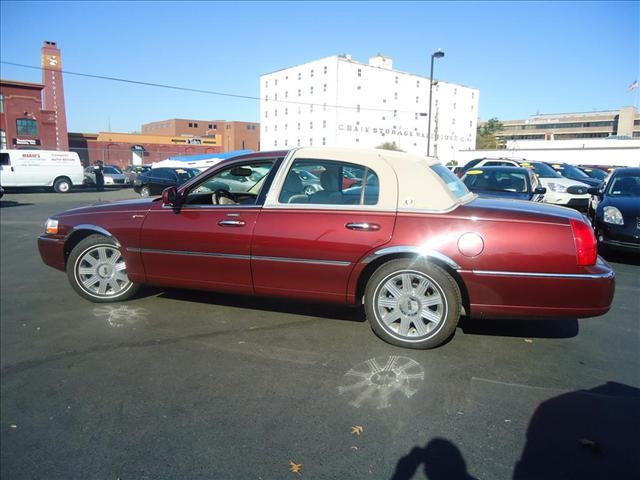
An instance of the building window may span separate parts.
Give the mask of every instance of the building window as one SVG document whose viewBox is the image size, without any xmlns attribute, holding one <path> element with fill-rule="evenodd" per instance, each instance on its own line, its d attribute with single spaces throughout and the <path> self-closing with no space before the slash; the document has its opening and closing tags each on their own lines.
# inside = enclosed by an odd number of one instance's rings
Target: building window
<svg viewBox="0 0 640 480">
<path fill-rule="evenodd" d="M 327 90 L 327 84 L 324 84 L 323 87 L 323 92 L 326 92 Z"/>
<path fill-rule="evenodd" d="M 474 99 L 475 93 L 473 92 L 471 92 L 471 98 Z"/>
<path fill-rule="evenodd" d="M 475 110 L 474 109 L 474 107 L 472 104 L 471 106 L 471 111 Z"/>
<path fill-rule="evenodd" d="M 285 91 L 285 98 L 288 98 L 288 91 Z"/>
<path fill-rule="evenodd" d="M 297 146 L 300 146 L 300 139 L 298 139 L 297 142 Z"/>
<path fill-rule="evenodd" d="M 285 115 L 288 115 L 288 108 L 285 108 Z"/>
<path fill-rule="evenodd" d="M 274 147 L 277 147 L 277 140 L 274 140 Z"/>
<path fill-rule="evenodd" d="M 457 107 L 457 105 L 454 101 L 453 108 L 454 109 L 458 108 Z"/>
<path fill-rule="evenodd" d="M 275 99 L 277 102 L 278 95 L 277 97 L 277 93 L 275 93 L 274 97 L 274 101 Z"/>
<path fill-rule="evenodd" d="M 198 128 L 198 123 L 194 123 L 194 128 Z"/>
<path fill-rule="evenodd" d="M 322 137 L 322 145 L 326 145 L 326 137 Z"/>
<path fill-rule="evenodd" d="M 470 127 L 473 127 L 473 121 L 470 121 Z"/>
<path fill-rule="evenodd" d="M 326 128 L 326 120 L 323 120 L 323 128 Z"/>
<path fill-rule="evenodd" d="M 415 113 L 414 115 L 414 119 L 417 120 L 418 118 L 418 113 Z"/>
<path fill-rule="evenodd" d="M 394 118 L 397 117 L 397 110 L 394 110 L 393 113 Z"/>
<path fill-rule="evenodd" d="M 363 70 L 359 69 L 357 71 L 357 76 L 360 77 L 362 76 L 362 71 Z"/>
<path fill-rule="evenodd" d="M 298 73 L 298 80 L 301 80 L 301 73 Z"/>
<path fill-rule="evenodd" d="M 310 105 L 310 111 L 312 114 L 313 110 L 313 105 L 314 104 Z"/>
<path fill-rule="evenodd" d="M 274 125 L 274 132 L 277 132 L 277 125 L 278 124 Z"/>
<path fill-rule="evenodd" d="M 298 97 L 302 96 L 301 95 L 301 89 L 298 89 Z"/>
<path fill-rule="evenodd" d="M 265 124 L 264 129 L 265 133 L 268 132 L 268 126 L 266 125 Z"/>
<path fill-rule="evenodd" d="M 212 123 L 211 125 L 210 123 L 208 126 L 209 129 L 212 129 L 213 127 Z"/>
<path fill-rule="evenodd" d="M 311 86 L 310 89 L 310 94 L 313 94 L 313 86 Z"/>
<path fill-rule="evenodd" d="M 278 81 L 276 78 L 274 82 L 275 84 L 276 87 L 278 85 Z"/>
<path fill-rule="evenodd" d="M 416 87 L 419 88 L 420 86 L 420 81 L 418 80 L 416 84 Z"/>
<path fill-rule="evenodd" d="M 313 122 L 310 122 L 310 129 L 313 129 Z"/>
<path fill-rule="evenodd" d="M 356 142 L 359 143 L 359 138 L 356 138 Z"/>
<path fill-rule="evenodd" d="M 395 84 L 398 84 L 398 76 L 395 76 Z"/>
<path fill-rule="evenodd" d="M 394 92 L 394 100 L 397 100 L 398 98 L 398 93 L 396 92 Z"/>
<path fill-rule="evenodd" d="M 420 97 L 416 96 L 416 103 L 419 103 L 419 98 Z"/>
<path fill-rule="evenodd" d="M 288 146 L 288 141 L 286 138 L 284 141 L 284 146 Z"/>
<path fill-rule="evenodd" d="M 361 90 L 361 86 L 359 84 L 357 87 L 357 90 Z"/>
<path fill-rule="evenodd" d="M 191 121 L 189 124 L 188 122 L 188 127 L 193 128 L 193 124 Z"/>
<path fill-rule="evenodd" d="M 456 120 L 454 117 L 452 120 L 452 125 L 455 125 L 456 124 Z"/>
<path fill-rule="evenodd" d="M 268 118 L 268 111 L 265 111 L 265 116 L 264 114 L 265 118 Z"/>
<path fill-rule="evenodd" d="M 360 106 L 358 103 L 357 108 L 357 112 L 360 112 Z"/>
<path fill-rule="evenodd" d="M 0 149 L 6 149 L 7 147 L 7 140 L 6 133 L 4 130 L 0 130 Z"/>
<path fill-rule="evenodd" d="M 312 68 L 310 72 L 310 76 L 312 79 L 314 75 L 314 71 Z"/>
<path fill-rule="evenodd" d="M 301 125 L 299 122 L 297 125 L 297 129 L 300 130 L 301 126 Z"/>
<path fill-rule="evenodd" d="M 454 88 L 454 95 L 457 95 L 457 88 Z"/>
<path fill-rule="evenodd" d="M 251 125 L 247 125 L 246 128 L 247 130 L 251 130 Z"/>
<path fill-rule="evenodd" d="M 285 124 L 284 127 L 285 130 L 288 130 L 288 124 Z"/>
<path fill-rule="evenodd" d="M 0 113 L 4 113 L 4 96 L 2 95 L 0 95 Z"/>
<path fill-rule="evenodd" d="M 324 66 L 323 69 L 323 73 L 326 74 L 327 74 L 327 66 Z"/>
<path fill-rule="evenodd" d="M 309 141 L 309 146 L 312 146 L 313 144 L 313 138 L 310 138 Z"/>
<path fill-rule="evenodd" d="M 17 132 L 18 135 L 37 136 L 38 134 L 38 128 L 37 121 L 33 119 L 24 118 L 16 120 Z"/>
<path fill-rule="evenodd" d="M 268 88 L 268 81 L 265 81 L 265 88 Z"/>
<path fill-rule="evenodd" d="M 274 116 L 277 117 L 278 111 L 276 108 L 274 111 Z"/>
</svg>

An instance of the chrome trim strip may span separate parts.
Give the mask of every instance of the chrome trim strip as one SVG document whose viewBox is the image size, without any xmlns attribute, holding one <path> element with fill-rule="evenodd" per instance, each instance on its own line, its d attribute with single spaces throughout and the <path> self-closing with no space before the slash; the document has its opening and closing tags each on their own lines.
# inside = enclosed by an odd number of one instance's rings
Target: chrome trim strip
<svg viewBox="0 0 640 480">
<path fill-rule="evenodd" d="M 406 253 L 414 254 L 418 256 L 431 257 L 441 261 L 456 270 L 460 270 L 461 268 L 454 260 L 443 254 L 435 250 L 423 249 L 413 246 L 393 246 L 391 247 L 386 247 L 371 253 L 360 262 L 366 264 L 367 264 L 385 255 L 391 254 Z"/>
<path fill-rule="evenodd" d="M 142 253 L 165 254 L 207 257 L 235 259 L 242 260 L 256 260 L 280 262 L 292 263 L 313 264 L 336 266 L 350 266 L 352 262 L 329 260 L 307 259 L 280 257 L 256 256 L 233 254 L 228 254 L 209 252 L 199 252 L 175 250 L 157 249 L 146 249 L 142 248 L 128 247 L 126 251 L 134 253 Z"/>
<path fill-rule="evenodd" d="M 612 271 L 597 274 L 570 274 L 552 273 L 530 272 L 491 271 L 481 270 L 472 270 L 471 272 L 476 275 L 495 276 L 505 276 L 528 277 L 562 278 L 593 279 L 613 278 L 616 274 Z"/>
<path fill-rule="evenodd" d="M 205 257 L 227 258 L 232 259 L 246 260 L 250 259 L 250 255 L 227 254 L 208 252 L 200 252 L 176 250 L 156 249 L 149 249 L 128 247 L 126 251 L 137 253 L 167 254 L 178 255 Z"/>
<path fill-rule="evenodd" d="M 294 263 L 313 264 L 325 265 L 338 266 L 350 266 L 352 262 L 330 260 L 308 259 L 281 257 L 255 256 L 251 256 L 252 260 L 258 260 L 280 262 Z"/>
<path fill-rule="evenodd" d="M 74 227 L 65 235 L 64 240 L 66 242 L 74 232 L 81 230 L 87 230 L 94 231 L 108 237 L 112 238 L 116 242 L 116 246 L 120 247 L 121 245 L 115 236 L 108 231 L 102 227 L 96 225 L 90 224 L 79 224 Z"/>
</svg>

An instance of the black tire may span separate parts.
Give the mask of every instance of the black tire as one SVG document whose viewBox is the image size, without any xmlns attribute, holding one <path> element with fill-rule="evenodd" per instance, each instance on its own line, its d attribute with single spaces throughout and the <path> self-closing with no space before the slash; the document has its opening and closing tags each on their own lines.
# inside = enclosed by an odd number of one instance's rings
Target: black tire
<svg viewBox="0 0 640 480">
<path fill-rule="evenodd" d="M 460 290 L 454 279 L 442 268 L 425 260 L 412 258 L 403 258 L 386 262 L 377 269 L 367 282 L 364 303 L 366 315 L 372 329 L 382 340 L 397 346 L 415 349 L 428 349 L 436 347 L 447 341 L 454 333 L 460 316 L 462 300 Z M 382 316 L 388 317 L 388 321 L 398 316 L 392 323 L 384 323 Z M 419 287 L 426 285 L 424 294 L 416 293 Z M 439 318 L 436 320 L 425 320 L 424 314 Z M 405 292 L 404 281 L 405 277 L 410 284 L 409 289 Z M 379 300 L 396 305 L 379 305 Z M 391 291 L 395 285 L 398 295 L 394 295 Z M 438 304 L 429 304 L 439 300 Z"/>
<path fill-rule="evenodd" d="M 140 192 L 140 196 L 143 197 L 148 197 L 151 195 L 151 191 L 149 186 L 145 185 L 141 187 Z"/>
<path fill-rule="evenodd" d="M 69 193 L 71 189 L 72 185 L 72 183 L 70 179 L 66 177 L 60 177 L 55 180 L 53 187 L 55 192 L 60 193 Z"/>
<path fill-rule="evenodd" d="M 120 253 L 117 243 L 111 238 L 101 235 L 95 234 L 87 237 L 78 243 L 71 252 L 67 262 L 67 275 L 70 283 L 73 288 L 79 295 L 88 300 L 97 303 L 108 303 L 122 301 L 126 300 L 134 296 L 140 288 L 140 284 L 132 283 L 126 276 L 126 269 L 122 271 L 128 283 L 122 285 L 122 290 L 116 293 L 107 291 L 103 294 L 95 291 L 87 287 L 82 283 L 82 278 L 79 269 L 86 264 L 84 259 L 97 252 L 99 248 L 112 252 L 116 251 Z M 105 276 L 103 279 L 105 283 L 114 278 L 116 264 L 113 264 L 113 271 L 111 271 L 111 277 Z M 107 262 L 96 267 L 97 273 L 104 264 L 108 270 Z M 114 279 L 112 285 L 121 286 Z M 119 276 L 116 280 L 123 281 Z M 102 279 L 98 283 L 102 285 Z M 97 257 L 92 257 L 95 261 Z"/>
</svg>

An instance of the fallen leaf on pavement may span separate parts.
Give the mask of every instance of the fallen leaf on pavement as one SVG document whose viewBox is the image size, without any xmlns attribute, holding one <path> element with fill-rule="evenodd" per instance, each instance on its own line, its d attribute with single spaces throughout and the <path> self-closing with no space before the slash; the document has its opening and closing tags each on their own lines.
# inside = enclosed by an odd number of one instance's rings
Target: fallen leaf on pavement
<svg viewBox="0 0 640 480">
<path fill-rule="evenodd" d="M 534 340 L 530 339 L 525 338 L 524 341 L 527 343 L 533 343 L 533 341 Z"/>
<path fill-rule="evenodd" d="M 290 460 L 289 464 L 290 466 L 289 471 L 292 473 L 301 474 L 302 472 L 302 464 L 298 464 Z"/>
<path fill-rule="evenodd" d="M 358 425 L 351 427 L 351 434 L 360 435 L 363 433 L 363 427 Z"/>
</svg>

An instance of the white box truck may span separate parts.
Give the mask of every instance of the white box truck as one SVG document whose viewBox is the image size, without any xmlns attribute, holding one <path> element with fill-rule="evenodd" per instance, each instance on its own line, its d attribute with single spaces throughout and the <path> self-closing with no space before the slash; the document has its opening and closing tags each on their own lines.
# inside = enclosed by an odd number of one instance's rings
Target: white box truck
<svg viewBox="0 0 640 480">
<path fill-rule="evenodd" d="M 84 179 L 84 171 L 77 153 L 64 151 L 26 150 L 0 150 L 0 184 L 3 188 L 12 187 L 52 187 L 57 193 L 68 193 L 73 186 L 82 186 Z"/>
</svg>

